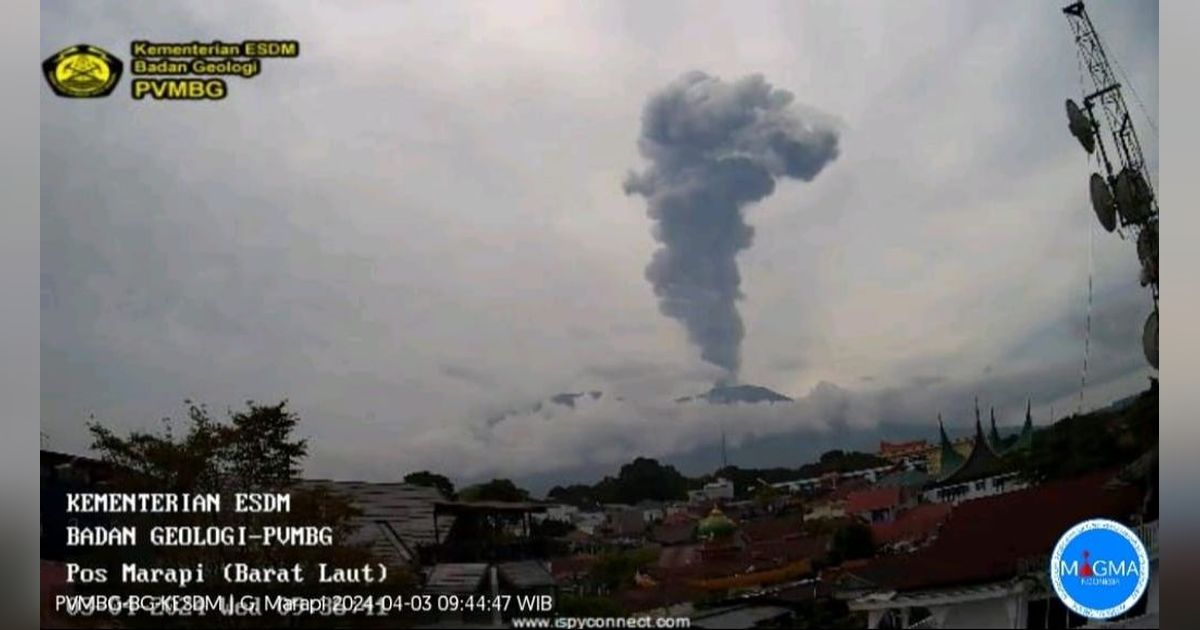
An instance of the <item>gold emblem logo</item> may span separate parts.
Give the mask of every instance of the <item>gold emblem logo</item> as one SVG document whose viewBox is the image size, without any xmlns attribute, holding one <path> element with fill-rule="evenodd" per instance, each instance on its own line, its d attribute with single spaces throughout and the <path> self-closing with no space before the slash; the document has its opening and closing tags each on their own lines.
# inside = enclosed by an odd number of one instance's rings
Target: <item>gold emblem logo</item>
<svg viewBox="0 0 1200 630">
<path fill-rule="evenodd" d="M 121 61 L 99 47 L 82 44 L 63 49 L 43 62 L 43 73 L 55 94 L 62 97 L 73 98 L 93 98 L 106 96 L 114 90 L 122 73 L 123 65 Z"/>
</svg>

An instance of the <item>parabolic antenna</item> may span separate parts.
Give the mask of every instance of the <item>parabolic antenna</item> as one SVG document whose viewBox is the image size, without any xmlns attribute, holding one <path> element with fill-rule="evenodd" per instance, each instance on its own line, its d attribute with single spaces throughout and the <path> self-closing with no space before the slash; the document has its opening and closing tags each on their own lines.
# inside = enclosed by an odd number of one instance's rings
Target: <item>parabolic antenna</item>
<svg viewBox="0 0 1200 630">
<path fill-rule="evenodd" d="M 1095 149 L 1095 133 L 1094 126 L 1089 118 L 1071 98 L 1066 101 L 1066 108 L 1068 119 L 1068 128 L 1072 135 L 1078 139 L 1081 144 L 1089 154 L 1093 153 Z"/>
<path fill-rule="evenodd" d="M 1143 335 L 1143 343 L 1144 353 L 1148 362 L 1156 369 L 1158 369 L 1158 314 L 1157 309 L 1147 318 L 1144 328 Z"/>
<path fill-rule="evenodd" d="M 1150 217 L 1150 192 L 1145 180 L 1139 172 L 1126 168 L 1117 175 L 1114 185 L 1114 193 L 1117 209 L 1126 224 L 1135 224 L 1143 222 Z"/>
<path fill-rule="evenodd" d="M 1108 184 L 1100 174 L 1093 173 L 1090 179 L 1090 193 L 1092 205 L 1101 224 L 1108 232 L 1112 232 L 1116 227 L 1116 208 L 1113 195 Z"/>
</svg>

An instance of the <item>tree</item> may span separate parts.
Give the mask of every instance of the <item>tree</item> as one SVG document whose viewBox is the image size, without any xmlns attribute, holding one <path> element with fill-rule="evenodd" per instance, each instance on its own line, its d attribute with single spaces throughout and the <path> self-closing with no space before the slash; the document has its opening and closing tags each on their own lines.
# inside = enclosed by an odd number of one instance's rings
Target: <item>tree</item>
<svg viewBox="0 0 1200 630">
<path fill-rule="evenodd" d="M 406 483 L 421 486 L 434 488 L 440 491 L 443 496 L 449 499 L 456 498 L 454 484 L 445 476 L 427 471 L 420 471 L 407 474 L 402 480 Z"/>
<path fill-rule="evenodd" d="M 520 488 L 509 479 L 492 479 L 491 481 L 466 488 L 460 494 L 460 498 L 469 501 L 485 501 L 518 502 L 528 501 L 530 497 L 528 491 Z"/>
<path fill-rule="evenodd" d="M 824 464 L 832 464 L 843 458 L 846 454 L 841 450 L 835 449 L 823 453 L 819 458 L 819 463 Z"/>
<path fill-rule="evenodd" d="M 345 498 L 320 488 L 298 484 L 301 465 L 307 453 L 307 441 L 293 437 L 300 419 L 288 409 L 286 400 L 275 405 L 248 403 L 244 410 L 228 412 L 228 421 L 214 420 L 206 407 L 188 402 L 186 431 L 177 436 L 170 421 L 164 419 L 164 429 L 157 433 L 135 431 L 123 436 L 93 419 L 89 424 L 94 450 L 116 471 L 107 490 L 120 493 L 147 493 L 214 494 L 220 496 L 220 512 L 123 513 L 112 515 L 113 525 L 134 526 L 139 535 L 137 547 L 101 547 L 78 559 L 94 568 L 108 568 L 110 576 L 120 574 L 119 565 L 125 562 L 174 567 L 203 567 L 206 581 L 188 586 L 188 594 L 210 595 L 230 590 L 222 578 L 224 565 L 237 562 L 256 567 L 283 567 L 300 564 L 306 579 L 301 585 L 233 584 L 243 594 L 317 595 L 330 590 L 315 582 L 316 563 L 350 567 L 377 562 L 366 548 L 346 542 L 355 527 L 351 518 L 357 513 Z M 306 526 L 329 529 L 334 544 L 328 546 L 267 545 L 256 543 L 197 546 L 156 546 L 149 539 L 150 527 L 159 525 L 225 529 L 247 528 L 250 533 L 261 533 L 266 526 Z M 233 494 L 254 492 L 287 493 L 291 510 L 285 513 L 238 513 L 233 510 Z M 172 619 L 174 625 L 227 626 L 278 625 L 278 618 L 205 617 Z M 110 594 L 121 589 L 133 589 L 137 595 L 179 593 L 173 584 L 125 584 L 119 581 L 83 587 Z M 393 567 L 386 586 L 392 591 L 412 584 L 402 567 Z M 161 624 L 160 618 L 145 615 L 121 619 L 126 626 Z M 323 620 L 294 618 L 291 624 L 320 626 Z"/>
<path fill-rule="evenodd" d="M 632 462 L 622 466 L 616 479 L 618 499 L 621 503 L 635 504 L 644 500 L 662 501 L 673 500 L 681 500 L 687 497 L 688 480 L 671 465 L 661 465 L 657 460 L 639 457 Z"/>
<path fill-rule="evenodd" d="M 599 592 L 610 593 L 633 584 L 636 573 L 657 560 L 658 555 L 655 550 L 648 548 L 637 549 L 607 553 L 599 557 L 592 566 L 590 573 L 591 580 Z"/>
</svg>

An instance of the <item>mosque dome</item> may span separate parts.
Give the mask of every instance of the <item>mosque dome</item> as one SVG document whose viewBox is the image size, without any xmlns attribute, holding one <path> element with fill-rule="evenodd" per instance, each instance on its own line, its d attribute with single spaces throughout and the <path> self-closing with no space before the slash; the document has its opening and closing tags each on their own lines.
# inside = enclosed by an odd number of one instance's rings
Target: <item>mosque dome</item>
<svg viewBox="0 0 1200 630">
<path fill-rule="evenodd" d="M 697 532 L 700 538 L 710 540 L 724 538 L 732 535 L 736 530 L 736 524 L 718 508 L 714 507 L 710 514 L 699 522 Z"/>
</svg>

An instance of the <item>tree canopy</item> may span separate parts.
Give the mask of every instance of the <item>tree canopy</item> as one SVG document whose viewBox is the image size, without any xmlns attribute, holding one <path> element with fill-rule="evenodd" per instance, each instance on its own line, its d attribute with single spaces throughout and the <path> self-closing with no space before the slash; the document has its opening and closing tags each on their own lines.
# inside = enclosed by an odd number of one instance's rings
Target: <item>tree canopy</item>
<svg viewBox="0 0 1200 630">
<path fill-rule="evenodd" d="M 405 483 L 438 489 L 447 499 L 452 499 L 456 497 L 454 484 L 446 476 L 428 471 L 424 470 L 407 474 L 403 479 Z"/>
</svg>

